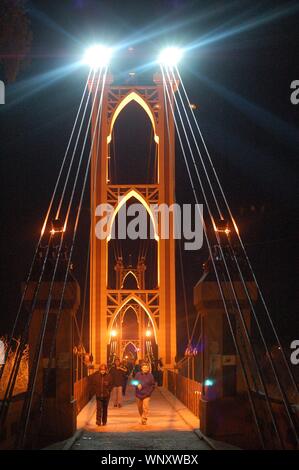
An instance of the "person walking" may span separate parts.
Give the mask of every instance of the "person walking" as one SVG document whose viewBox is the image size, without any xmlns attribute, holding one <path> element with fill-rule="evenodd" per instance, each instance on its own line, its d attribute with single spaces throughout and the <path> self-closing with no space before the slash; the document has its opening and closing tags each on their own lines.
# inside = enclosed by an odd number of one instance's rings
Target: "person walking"
<svg viewBox="0 0 299 470">
<path fill-rule="evenodd" d="M 110 370 L 110 372 L 112 379 L 112 383 L 113 389 L 112 393 L 113 395 L 114 407 L 119 407 L 119 409 L 122 405 L 122 393 L 124 380 L 126 372 L 126 369 L 121 366 L 120 362 L 121 361 L 117 358 L 114 363 Z"/>
<path fill-rule="evenodd" d="M 146 362 L 141 363 L 141 371 L 136 373 L 134 380 L 136 384 L 135 395 L 139 414 L 141 418 L 141 424 L 146 425 L 148 417 L 149 411 L 149 407 L 150 399 L 155 387 L 155 381 L 153 376 L 150 372 L 150 365 Z"/>
<path fill-rule="evenodd" d="M 99 368 L 99 374 L 96 374 L 95 379 L 95 390 L 97 406 L 96 415 L 96 423 L 98 426 L 107 424 L 108 405 L 112 388 L 112 378 L 108 371 L 106 364 L 101 364 Z"/>
<path fill-rule="evenodd" d="M 162 358 L 158 358 L 160 359 L 157 362 L 157 382 L 159 387 L 162 387 L 163 385 L 163 378 L 164 368 Z"/>
<path fill-rule="evenodd" d="M 129 369 L 126 363 L 126 361 L 122 361 L 121 366 L 121 367 L 124 371 L 123 381 L 122 388 L 122 394 L 124 398 L 126 394 L 126 392 L 127 385 L 128 379 L 130 374 Z"/>
<path fill-rule="evenodd" d="M 141 365 L 143 361 L 141 359 L 139 360 L 137 359 L 134 366 L 132 374 L 133 377 L 135 377 L 136 373 L 141 371 Z"/>
</svg>

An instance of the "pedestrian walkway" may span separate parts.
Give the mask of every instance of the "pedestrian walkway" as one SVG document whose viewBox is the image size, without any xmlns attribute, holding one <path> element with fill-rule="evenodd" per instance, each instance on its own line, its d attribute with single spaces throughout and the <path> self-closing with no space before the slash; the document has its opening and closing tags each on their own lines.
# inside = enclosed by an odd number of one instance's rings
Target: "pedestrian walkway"
<svg viewBox="0 0 299 470">
<path fill-rule="evenodd" d="M 147 426 L 141 424 L 135 401 L 133 387 L 128 387 L 126 396 L 123 403 L 123 408 L 114 408 L 111 402 L 109 406 L 107 426 L 96 426 L 96 404 L 94 400 L 84 408 L 78 417 L 78 427 L 84 429 L 72 446 L 72 450 L 86 450 L 91 449 L 100 450 L 210 450 L 208 444 L 197 436 L 193 430 L 198 422 L 198 418 L 191 414 L 194 420 L 185 420 L 184 415 L 165 398 L 167 395 L 158 389 L 154 391 L 150 405 L 150 412 Z M 186 408 L 182 404 L 181 409 Z M 187 414 L 192 413 L 187 410 Z"/>
</svg>

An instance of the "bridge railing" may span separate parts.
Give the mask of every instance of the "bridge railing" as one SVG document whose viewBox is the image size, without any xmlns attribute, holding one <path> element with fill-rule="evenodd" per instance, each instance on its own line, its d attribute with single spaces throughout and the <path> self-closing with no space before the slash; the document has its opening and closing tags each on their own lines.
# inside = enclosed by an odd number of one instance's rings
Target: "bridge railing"
<svg viewBox="0 0 299 470">
<path fill-rule="evenodd" d="M 202 392 L 202 388 L 201 383 L 183 376 L 174 370 L 167 369 L 165 375 L 164 386 L 194 414 L 199 417 L 200 411 L 200 397 Z"/>
</svg>

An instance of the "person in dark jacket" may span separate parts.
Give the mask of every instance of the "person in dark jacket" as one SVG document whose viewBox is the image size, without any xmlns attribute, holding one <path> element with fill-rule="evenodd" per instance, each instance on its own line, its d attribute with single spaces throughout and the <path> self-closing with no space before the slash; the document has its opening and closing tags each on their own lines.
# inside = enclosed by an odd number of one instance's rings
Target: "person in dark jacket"
<svg viewBox="0 0 299 470">
<path fill-rule="evenodd" d="M 115 361 L 113 365 L 110 370 L 110 372 L 112 379 L 113 393 L 114 407 L 119 407 L 119 409 L 122 405 L 122 395 L 123 385 L 125 378 L 126 372 L 127 370 L 123 367 L 121 366 L 120 361 L 119 359 L 115 359 Z"/>
<path fill-rule="evenodd" d="M 122 388 L 122 392 L 123 398 L 126 395 L 126 391 L 128 379 L 130 374 L 128 366 L 127 367 L 126 361 L 122 361 L 121 366 L 123 368 L 124 372 L 123 383 Z"/>
<path fill-rule="evenodd" d="M 148 363 L 144 362 L 141 366 L 141 372 L 137 372 L 134 379 L 136 390 L 135 392 L 137 405 L 142 424 L 145 425 L 147 422 L 148 417 L 149 409 L 150 398 L 154 390 L 155 386 L 155 381 L 153 376 L 150 372 L 150 367 Z"/>
<path fill-rule="evenodd" d="M 108 405 L 112 388 L 112 377 L 108 372 L 106 364 L 101 364 L 99 370 L 99 374 L 96 374 L 95 381 L 95 391 L 97 403 L 96 423 L 98 426 L 107 424 Z"/>
<path fill-rule="evenodd" d="M 141 365 L 143 361 L 141 360 L 136 360 L 133 370 L 132 374 L 133 376 L 134 377 L 135 377 L 136 373 L 141 371 Z"/>
<path fill-rule="evenodd" d="M 163 371 L 164 371 L 162 358 L 159 358 L 158 362 L 157 360 L 157 382 L 159 387 L 163 386 Z"/>
</svg>

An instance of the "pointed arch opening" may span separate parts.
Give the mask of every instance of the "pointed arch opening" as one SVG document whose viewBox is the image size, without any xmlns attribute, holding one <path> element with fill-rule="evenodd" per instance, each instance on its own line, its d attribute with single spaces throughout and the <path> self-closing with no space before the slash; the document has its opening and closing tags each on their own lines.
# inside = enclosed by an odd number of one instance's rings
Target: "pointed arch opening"
<svg viewBox="0 0 299 470">
<path fill-rule="evenodd" d="M 159 261 L 159 250 L 160 248 L 157 221 L 152 209 L 140 193 L 134 189 L 127 192 L 118 203 L 108 221 L 107 236 L 108 274 L 107 285 L 112 289 L 127 289 L 131 290 L 144 289 L 156 289 L 159 285 L 160 280 Z M 123 215 L 119 211 L 128 209 L 131 204 L 141 204 L 146 216 L 141 222 L 136 229 L 136 238 L 130 238 L 126 232 L 120 231 L 120 223 L 123 223 Z M 119 262 L 122 270 L 128 270 L 128 275 L 131 268 L 136 274 L 137 268 L 141 266 L 143 270 L 139 277 L 141 284 L 139 286 L 139 280 L 136 275 L 136 283 L 129 285 L 123 282 L 123 277 L 119 274 Z M 134 220 L 138 221 L 138 214 L 135 216 L 128 216 L 126 222 L 131 224 Z"/>
<path fill-rule="evenodd" d="M 155 320 L 152 316 L 150 311 L 149 311 L 147 307 L 138 296 L 137 296 L 133 294 L 127 297 L 118 308 L 114 313 L 111 319 L 110 320 L 108 328 L 108 333 L 109 341 L 111 341 L 111 333 L 119 316 L 119 315 L 124 308 L 124 307 L 133 303 L 135 303 L 139 304 L 147 315 L 153 330 L 156 343 L 158 343 L 157 337 L 158 335 L 158 330 L 157 325 Z"/>
<path fill-rule="evenodd" d="M 154 236 L 156 241 L 159 241 L 157 221 L 150 206 L 144 198 L 139 192 L 134 189 L 132 189 L 125 194 L 120 200 L 115 208 L 111 218 L 109 219 L 108 234 L 107 239 L 108 243 L 111 240 L 112 228 L 114 222 L 117 215 L 120 210 L 129 200 L 134 198 L 144 206 L 148 213 L 150 217 L 153 224 L 154 230 Z"/>
<path fill-rule="evenodd" d="M 126 289 L 140 289 L 139 282 L 139 281 L 135 273 L 131 270 L 125 274 L 125 275 L 122 282 L 121 288 Z"/>
<path fill-rule="evenodd" d="M 140 105 L 144 110 L 147 114 L 152 124 L 154 132 L 154 139 L 157 144 L 159 144 L 159 137 L 156 133 L 156 125 L 154 115 L 150 107 L 146 102 L 139 94 L 134 91 L 132 91 L 121 101 L 117 107 L 114 112 L 111 120 L 109 134 L 107 138 L 108 145 L 111 141 L 113 128 L 116 121 L 118 117 L 121 112 L 130 102 L 134 101 Z"/>
<path fill-rule="evenodd" d="M 132 342 L 130 341 L 126 343 L 126 344 L 123 351 L 123 359 L 127 361 L 132 363 L 132 365 L 134 365 L 138 357 L 138 349 L 136 345 Z"/>
<path fill-rule="evenodd" d="M 139 327 L 138 316 L 136 310 L 132 305 L 128 305 L 128 308 L 125 309 L 125 311 L 122 316 L 121 328 L 122 330 L 122 340 L 138 340 L 139 336 Z"/>
<path fill-rule="evenodd" d="M 153 184 L 158 182 L 158 145 L 159 139 L 156 133 L 156 126 L 155 117 L 150 107 L 142 97 L 137 92 L 131 92 L 123 99 L 117 107 L 112 116 L 110 126 L 109 135 L 107 139 L 108 149 L 107 175 L 109 184 Z"/>
</svg>

